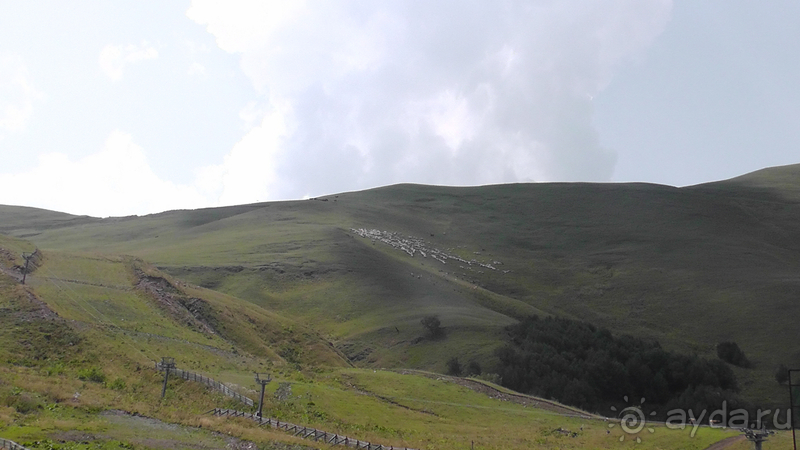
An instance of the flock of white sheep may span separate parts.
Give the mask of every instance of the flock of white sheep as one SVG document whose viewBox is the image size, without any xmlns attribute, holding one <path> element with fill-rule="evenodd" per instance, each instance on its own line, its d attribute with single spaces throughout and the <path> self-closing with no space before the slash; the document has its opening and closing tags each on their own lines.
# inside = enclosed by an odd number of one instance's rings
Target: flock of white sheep
<svg viewBox="0 0 800 450">
<path fill-rule="evenodd" d="M 418 254 L 425 258 L 430 257 L 445 265 L 449 259 L 470 266 L 477 266 L 492 270 L 499 270 L 495 267 L 503 263 L 499 261 L 493 261 L 490 263 L 484 263 L 475 259 L 469 260 L 464 259 L 456 255 L 435 248 L 429 247 L 423 239 L 415 237 L 403 237 L 398 233 L 365 228 L 353 229 L 350 231 L 356 234 L 363 238 L 366 238 L 392 246 L 394 248 L 405 252 L 412 257 Z"/>
</svg>

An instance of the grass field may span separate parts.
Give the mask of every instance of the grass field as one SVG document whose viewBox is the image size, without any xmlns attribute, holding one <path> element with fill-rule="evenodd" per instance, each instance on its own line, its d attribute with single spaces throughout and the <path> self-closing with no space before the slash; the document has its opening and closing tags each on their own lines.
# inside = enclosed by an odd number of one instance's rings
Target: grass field
<svg viewBox="0 0 800 450">
<path fill-rule="evenodd" d="M 484 448 L 671 448 L 701 449 L 731 433 L 703 428 L 697 435 L 656 427 L 640 444 L 602 420 L 568 416 L 494 399 L 434 376 L 406 375 L 390 371 L 336 367 L 317 356 L 299 354 L 295 364 L 272 352 L 262 351 L 244 337 L 223 341 L 221 336 L 206 336 L 176 322 L 135 287 L 131 267 L 141 263 L 134 260 L 93 255 L 47 252 L 25 288 L 8 275 L 0 275 L 0 350 L 0 436 L 37 448 L 105 449 L 118 448 L 218 448 L 235 438 L 255 442 L 263 448 L 320 448 L 317 444 L 278 431 L 257 428 L 253 422 L 216 418 L 203 414 L 213 407 L 246 408 L 195 383 L 172 379 L 165 399 L 160 401 L 161 376 L 151 367 L 161 356 L 174 355 L 179 367 L 204 373 L 236 387 L 251 398 L 257 394 L 252 372 L 270 372 L 275 379 L 268 387 L 265 409 L 270 416 L 376 442 L 426 449 Z M 255 313 L 257 306 L 217 293 L 229 310 L 214 311 L 214 315 Z M 303 326 L 291 323 L 289 332 L 306 353 L 314 354 L 314 343 L 299 341 Z M 211 294 L 203 298 L 214 301 L 213 292 L 185 286 L 188 295 Z M 43 314 L 50 307 L 59 317 Z M 275 336 L 260 333 L 262 341 Z M 151 277 L 159 272 L 145 267 Z M 307 330 L 306 340 L 314 336 Z"/>
<path fill-rule="evenodd" d="M 141 217 L 98 219 L 20 207 L 0 206 L 0 265 L 10 268 L 24 263 L 19 254 L 41 248 L 45 257 L 30 279 L 31 291 L 63 318 L 79 324 L 80 331 L 106 336 L 107 354 L 124 353 L 142 367 L 173 346 L 186 356 L 185 368 L 235 378 L 259 368 L 308 371 L 310 367 L 415 368 L 442 372 L 449 357 L 478 361 L 491 373 L 494 350 L 504 342 L 504 327 L 531 313 L 586 320 L 617 332 L 658 339 L 667 349 L 714 358 L 716 343 L 735 340 L 754 364 L 754 369 L 735 369 L 746 399 L 766 407 L 784 407 L 785 391 L 772 377 L 780 362 L 794 368 L 800 363 L 795 324 L 800 306 L 794 299 L 800 287 L 799 166 L 789 166 L 755 173 L 724 182 L 681 188 L 642 184 L 524 184 L 461 188 L 403 185 L 329 196 L 324 199 L 169 212 Z M 351 231 L 359 228 L 380 230 L 423 245 L 428 255 L 407 252 Z M 187 312 L 170 310 L 164 303 L 182 304 L 200 299 L 191 319 L 214 321 L 214 334 L 184 323 Z M 163 283 L 174 299 L 159 299 L 137 287 L 142 273 Z M 446 332 L 440 340 L 427 337 L 419 319 L 437 314 Z M 430 256 L 433 251 L 450 256 L 444 264 Z M 434 449 L 436 444 L 423 434 L 414 437 Z M 9 290 L 22 295 L 9 279 Z"/>
</svg>

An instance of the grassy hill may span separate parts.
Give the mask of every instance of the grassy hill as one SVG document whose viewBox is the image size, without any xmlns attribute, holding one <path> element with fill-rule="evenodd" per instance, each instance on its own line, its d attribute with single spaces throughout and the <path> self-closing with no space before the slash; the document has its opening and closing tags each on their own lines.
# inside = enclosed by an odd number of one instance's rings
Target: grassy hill
<svg viewBox="0 0 800 450">
<path fill-rule="evenodd" d="M 252 372 L 270 372 L 275 380 L 268 386 L 265 408 L 266 415 L 370 441 L 425 449 L 490 448 L 626 448 L 660 449 L 674 447 L 701 449 L 736 432 L 706 429 L 669 430 L 657 424 L 639 434 L 642 444 L 634 444 L 636 436 L 623 433 L 617 424 L 568 408 L 549 405 L 540 399 L 525 397 L 523 402 L 507 401 L 511 393 L 485 382 L 477 392 L 453 379 L 432 374 L 353 368 L 311 328 L 236 297 L 187 284 L 133 257 L 48 250 L 38 253 L 24 286 L 18 278 L 22 252 L 30 253 L 36 247 L 29 241 L 0 236 L 0 373 L 0 436 L 36 449 L 113 449 L 236 448 L 287 449 L 330 448 L 327 444 L 305 440 L 243 420 L 217 418 L 204 414 L 213 407 L 250 409 L 196 383 L 171 378 L 165 399 L 160 399 L 162 375 L 151 368 L 163 356 L 174 356 L 179 368 L 199 372 L 225 382 L 254 399 L 258 396 Z M 787 442 L 784 433 L 775 442 Z"/>
<path fill-rule="evenodd" d="M 735 340 L 754 364 L 754 369 L 735 369 L 747 398 L 765 405 L 782 405 L 786 392 L 771 378 L 778 364 L 800 366 L 800 348 L 795 339 L 799 304 L 795 299 L 800 283 L 800 232 L 796 225 L 800 216 L 800 166 L 789 166 L 761 171 L 731 180 L 683 188 L 644 184 L 603 184 L 581 183 L 519 184 L 464 188 L 400 185 L 303 201 L 277 202 L 189 211 L 174 211 L 141 217 L 96 219 L 17 207 L 0 207 L 0 233 L 27 239 L 47 253 L 57 252 L 108 258 L 126 255 L 146 261 L 168 276 L 208 290 L 206 296 L 222 295 L 245 300 L 260 310 L 292 319 L 311 329 L 359 367 L 408 367 L 443 371 L 446 359 L 455 354 L 465 361 L 474 359 L 491 369 L 494 350 L 504 342 L 503 327 L 529 314 L 554 315 L 585 320 L 619 333 L 655 338 L 671 350 L 714 357 L 716 343 Z M 427 339 L 419 319 L 438 314 L 446 331 L 445 339 Z M 400 247 L 415 248 L 412 256 Z"/>
</svg>

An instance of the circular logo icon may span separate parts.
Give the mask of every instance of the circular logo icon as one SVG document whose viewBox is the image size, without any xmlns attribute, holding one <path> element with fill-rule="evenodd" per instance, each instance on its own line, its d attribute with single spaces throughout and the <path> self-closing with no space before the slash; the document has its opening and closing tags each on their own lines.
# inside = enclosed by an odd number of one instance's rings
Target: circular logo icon
<svg viewBox="0 0 800 450">
<path fill-rule="evenodd" d="M 635 441 L 640 444 L 642 440 L 638 434 L 646 427 L 646 417 L 641 405 L 645 403 L 645 398 L 641 398 L 640 405 L 635 406 L 628 406 L 618 412 L 617 416 L 619 419 L 620 427 L 624 433 L 619 439 L 620 443 L 624 441 L 626 435 L 636 435 Z M 646 429 L 652 434 L 655 430 L 651 426 Z M 609 423 L 608 427 L 611 429 L 617 424 Z M 617 412 L 617 408 L 612 405 L 611 410 Z M 628 403 L 628 396 L 624 396 L 624 401 Z M 656 415 L 655 410 L 649 414 L 652 416 Z"/>
<path fill-rule="evenodd" d="M 636 434 L 644 429 L 646 420 L 643 412 L 639 407 L 633 406 L 622 409 L 618 415 L 620 419 L 620 426 L 623 431 L 628 434 Z"/>
</svg>

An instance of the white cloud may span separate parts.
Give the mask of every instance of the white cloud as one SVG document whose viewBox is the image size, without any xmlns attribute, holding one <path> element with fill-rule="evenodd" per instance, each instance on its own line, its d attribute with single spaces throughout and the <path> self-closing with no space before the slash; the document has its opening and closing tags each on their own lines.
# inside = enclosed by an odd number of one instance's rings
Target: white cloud
<svg viewBox="0 0 800 450">
<path fill-rule="evenodd" d="M 193 62 L 190 66 L 187 72 L 188 75 L 203 78 L 206 76 L 206 67 L 201 64 L 197 62 Z"/>
<path fill-rule="evenodd" d="M 278 29 L 284 26 L 306 6 L 304 1 L 300 0 L 293 1 L 273 0 L 256 1 L 240 0 L 221 1 L 213 0 L 194 0 L 187 12 L 188 17 L 198 23 L 208 25 L 208 31 L 216 37 L 218 46 L 229 53 L 249 51 L 266 40 Z"/>
<path fill-rule="evenodd" d="M 98 61 L 101 68 L 106 75 L 113 81 L 119 81 L 123 75 L 123 71 L 126 66 L 147 60 L 158 58 L 158 51 L 144 42 L 139 46 L 131 44 L 127 46 L 108 44 L 101 50 Z"/>
<path fill-rule="evenodd" d="M 216 205 L 230 205 L 253 202 L 274 198 L 276 181 L 275 166 L 276 155 L 287 132 L 282 112 L 277 110 L 263 116 L 260 125 L 253 127 L 233 148 L 221 164 L 202 168 L 196 173 L 198 189 L 206 195 L 212 196 Z"/>
<path fill-rule="evenodd" d="M 269 132 L 268 145 L 238 143 L 222 165 L 226 167 L 246 154 L 269 167 L 272 198 L 294 198 L 398 182 L 416 182 L 459 185 L 535 180 L 609 180 L 615 165 L 615 152 L 601 147 L 592 123 L 592 97 L 607 86 L 617 66 L 649 45 L 663 29 L 670 17 L 671 0 L 656 0 L 463 2 L 459 0 L 430 2 L 219 2 L 195 0 L 186 14 L 213 34 L 222 50 L 241 54 L 241 67 L 268 104 L 281 105 L 282 119 L 269 119 L 286 124 L 279 141 Z M 245 190 L 229 188 L 230 201 Z M 242 182 L 238 177 L 228 177 L 224 183 Z"/>
<path fill-rule="evenodd" d="M 44 94 L 34 87 L 30 79 L 27 68 L 19 56 L 9 54 L 0 54 L 0 140 L 6 133 L 22 131 L 33 114 L 35 102 L 44 98 Z"/>
<path fill-rule="evenodd" d="M 477 132 L 480 120 L 477 112 L 472 109 L 469 99 L 461 93 L 448 89 L 435 96 L 419 101 L 410 101 L 406 107 L 406 122 L 413 122 L 418 121 L 428 124 L 433 132 L 444 140 L 445 144 L 454 152 L 461 146 L 464 141 L 472 139 Z M 419 133 L 419 124 L 413 124 L 414 134 Z"/>
<path fill-rule="evenodd" d="M 101 151 L 78 160 L 73 160 L 61 153 L 52 153 L 40 155 L 37 166 L 26 172 L 13 174 L 0 174 L 0 205 L 11 203 L 102 217 L 153 213 L 171 209 L 200 207 L 209 205 L 209 199 L 200 194 L 196 187 L 177 185 L 159 178 L 150 167 L 143 149 L 134 143 L 130 135 L 120 131 L 113 131 Z"/>
<path fill-rule="evenodd" d="M 262 122 L 267 113 L 265 109 L 269 109 L 263 104 L 255 101 L 251 101 L 239 112 L 239 117 L 243 122 L 243 127 L 245 131 L 249 131 Z"/>
</svg>

